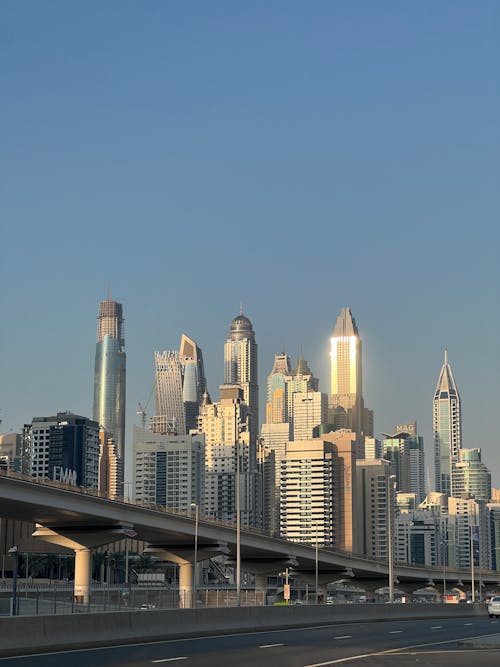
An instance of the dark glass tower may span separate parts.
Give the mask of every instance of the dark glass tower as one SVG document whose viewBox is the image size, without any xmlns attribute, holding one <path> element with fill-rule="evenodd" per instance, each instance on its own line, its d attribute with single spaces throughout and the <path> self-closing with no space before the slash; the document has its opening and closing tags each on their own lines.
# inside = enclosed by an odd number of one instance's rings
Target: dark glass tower
<svg viewBox="0 0 500 667">
<path fill-rule="evenodd" d="M 114 438 L 117 453 L 121 461 L 121 469 L 124 469 L 125 427 L 126 367 L 125 340 L 124 342 L 122 304 L 108 298 L 99 304 L 94 381 L 94 399 L 93 418 L 105 431 L 108 437 Z"/>
</svg>

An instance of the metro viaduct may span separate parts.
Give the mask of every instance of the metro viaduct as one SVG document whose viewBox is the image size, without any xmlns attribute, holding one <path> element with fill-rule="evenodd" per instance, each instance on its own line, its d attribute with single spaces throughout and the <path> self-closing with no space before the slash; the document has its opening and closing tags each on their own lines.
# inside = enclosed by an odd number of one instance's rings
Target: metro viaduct
<svg viewBox="0 0 500 667">
<path fill-rule="evenodd" d="M 99 497 L 81 489 L 40 482 L 25 477 L 2 473 L 0 477 L 0 516 L 37 523 L 34 536 L 75 552 L 74 596 L 76 601 L 85 604 L 89 601 L 91 574 L 91 549 L 131 536 L 148 543 L 147 552 L 179 565 L 179 583 L 180 603 L 183 607 L 192 605 L 195 520 L 193 516 L 180 514 L 160 508 L 153 509 L 132 503 Z M 255 574 L 256 589 L 265 590 L 268 575 L 277 573 L 289 566 L 297 578 L 314 581 L 316 570 L 316 548 L 306 545 L 272 537 L 255 530 L 241 528 L 240 532 L 241 570 Z M 369 559 L 328 548 L 319 548 L 317 552 L 318 582 L 322 588 L 329 582 L 350 579 L 369 591 L 388 584 L 388 563 Z M 237 532 L 234 526 L 201 517 L 198 523 L 196 561 L 202 561 L 217 555 L 225 555 L 232 561 L 236 560 L 237 544 Z M 436 568 L 395 565 L 394 570 L 394 581 L 398 588 L 408 593 L 416 589 L 433 584 L 433 578 L 442 579 L 443 569 Z M 446 568 L 446 580 L 463 586 L 472 584 L 470 570 Z M 499 580 L 499 573 L 482 571 L 481 575 L 484 585 L 496 585 Z"/>
</svg>

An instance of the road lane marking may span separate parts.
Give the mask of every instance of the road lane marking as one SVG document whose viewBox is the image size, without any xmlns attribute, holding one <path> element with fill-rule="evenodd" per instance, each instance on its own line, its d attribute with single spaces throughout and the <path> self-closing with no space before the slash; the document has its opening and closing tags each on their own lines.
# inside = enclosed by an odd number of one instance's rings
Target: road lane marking
<svg viewBox="0 0 500 667">
<path fill-rule="evenodd" d="M 352 638 L 352 635 L 345 635 L 341 636 L 335 636 L 334 639 L 343 639 Z"/>
<path fill-rule="evenodd" d="M 179 656 L 181 657 L 177 657 L 161 659 L 152 660 L 152 663 L 159 663 L 175 661 L 187 659 L 187 656 Z"/>
<path fill-rule="evenodd" d="M 260 645 L 259 648 L 263 648 L 261 649 L 267 648 L 283 646 L 285 645 L 282 643 L 276 643 L 274 644 Z"/>
<path fill-rule="evenodd" d="M 471 626 L 474 624 L 470 623 L 465 623 L 464 626 Z"/>
<path fill-rule="evenodd" d="M 442 629 L 442 626 L 431 626 L 431 629 Z"/>
<path fill-rule="evenodd" d="M 428 643 L 406 646 L 369 653 L 350 656 L 323 662 L 306 665 L 303 667 L 324 667 L 328 666 L 376 656 L 386 655 L 398 653 L 402 651 L 406 652 L 418 648 L 455 643 L 463 639 L 467 639 L 467 640 L 495 636 L 499 633 L 493 633 L 466 637 L 458 637 L 454 639 Z"/>
<path fill-rule="evenodd" d="M 396 634 L 404 632 L 401 630 L 395 630 L 393 631 L 389 631 L 388 634 Z"/>
</svg>

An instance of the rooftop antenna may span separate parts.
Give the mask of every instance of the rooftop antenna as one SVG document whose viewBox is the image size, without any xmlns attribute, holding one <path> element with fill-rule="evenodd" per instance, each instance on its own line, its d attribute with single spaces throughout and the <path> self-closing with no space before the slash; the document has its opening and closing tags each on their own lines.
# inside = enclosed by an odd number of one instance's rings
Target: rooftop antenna
<svg viewBox="0 0 500 667">
<path fill-rule="evenodd" d="M 444 362 L 445 366 L 448 365 L 447 354 L 447 350 L 445 347 L 444 354 Z"/>
</svg>

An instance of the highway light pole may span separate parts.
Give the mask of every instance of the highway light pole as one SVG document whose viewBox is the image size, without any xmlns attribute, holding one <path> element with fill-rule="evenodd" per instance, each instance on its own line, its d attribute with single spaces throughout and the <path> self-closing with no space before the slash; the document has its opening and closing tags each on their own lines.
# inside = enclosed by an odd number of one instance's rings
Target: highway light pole
<svg viewBox="0 0 500 667">
<path fill-rule="evenodd" d="M 193 607 L 196 608 L 197 606 L 197 565 L 198 543 L 198 533 L 199 511 L 199 506 L 195 503 L 191 503 L 191 508 L 195 509 L 195 525 L 194 548 L 194 553 L 193 576 L 193 584 L 192 588 L 193 592 Z"/>
<path fill-rule="evenodd" d="M 17 546 L 14 546 L 9 549 L 8 553 L 12 555 L 14 559 L 13 572 L 12 598 L 11 613 L 12 617 L 18 615 L 17 600 L 17 584 L 19 561 L 19 554 Z"/>
<path fill-rule="evenodd" d="M 388 565 L 389 587 L 389 602 L 394 603 L 394 559 L 393 546 L 392 523 L 393 516 L 392 507 L 392 499 L 396 476 L 391 474 L 388 479 L 388 489 L 387 500 L 388 504 L 387 519 L 388 523 L 386 532 L 388 544 L 387 546 L 388 550 Z"/>
<path fill-rule="evenodd" d="M 241 606 L 241 531 L 240 482 L 240 450 L 239 437 L 236 443 L 236 482 L 235 486 L 236 492 L 236 537 L 237 541 L 236 548 L 236 606 Z"/>
<path fill-rule="evenodd" d="M 319 560 L 318 555 L 319 557 L 318 548 L 318 525 L 316 521 L 315 523 L 315 580 L 315 587 L 316 605 L 319 601 L 318 591 L 319 587 Z"/>
</svg>

